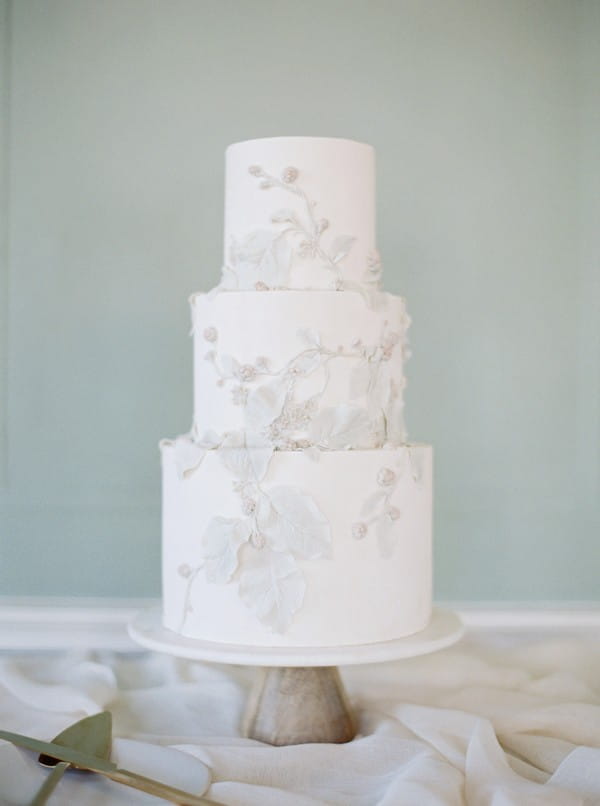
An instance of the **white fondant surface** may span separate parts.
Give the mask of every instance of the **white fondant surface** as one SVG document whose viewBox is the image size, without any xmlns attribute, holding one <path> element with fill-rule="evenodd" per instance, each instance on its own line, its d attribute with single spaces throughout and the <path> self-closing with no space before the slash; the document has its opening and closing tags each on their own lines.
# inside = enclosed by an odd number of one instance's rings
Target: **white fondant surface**
<svg viewBox="0 0 600 806">
<path fill-rule="evenodd" d="M 244 543 L 240 549 L 238 571 L 226 585 L 207 581 L 202 567 L 201 540 L 210 520 L 215 516 L 231 519 L 240 517 L 240 500 L 219 451 L 209 450 L 198 468 L 186 479 L 178 475 L 173 444 L 163 444 L 163 598 L 165 627 L 188 637 L 219 642 L 273 647 L 353 645 L 393 640 L 422 630 L 429 621 L 431 609 L 431 579 L 432 447 L 421 445 L 375 450 L 322 451 L 317 462 L 301 451 L 274 453 L 261 486 L 268 490 L 270 485 L 295 487 L 312 497 L 331 529 L 331 556 L 300 560 L 298 564 L 306 584 L 304 600 L 284 633 L 271 632 L 241 600 L 237 581 L 250 554 L 258 550 Z M 362 513 L 371 496 L 379 492 L 389 469 L 397 477 L 389 502 L 396 514 L 383 551 L 378 531 L 383 512 L 371 521 Z M 362 539 L 356 539 L 355 523 L 365 521 L 368 527 Z"/>
<path fill-rule="evenodd" d="M 194 338 L 194 420 L 191 434 L 163 444 L 163 611 L 165 628 L 190 639 L 255 647 L 340 647 L 394 641 L 424 629 L 431 615 L 432 454 L 430 446 L 407 446 L 403 418 L 403 360 L 406 356 L 408 318 L 402 298 L 380 292 L 381 267 L 375 244 L 375 192 L 374 151 L 369 145 L 335 138 L 279 137 L 235 143 L 226 153 L 225 256 L 222 281 L 212 293 L 191 298 Z"/>
<path fill-rule="evenodd" d="M 399 444 L 405 441 L 402 412 L 402 399 L 404 384 L 403 357 L 409 320 L 402 297 L 382 293 L 377 311 L 368 306 L 357 292 L 309 291 L 275 291 L 259 293 L 242 291 L 193 295 L 191 303 L 194 332 L 194 420 L 199 435 L 209 428 L 219 434 L 238 429 L 267 430 L 269 414 L 272 422 L 287 405 L 285 424 L 279 423 L 277 434 L 272 434 L 272 441 L 285 448 L 294 447 L 289 440 L 304 440 L 327 447 L 380 447 L 383 443 Z M 354 412 L 351 444 L 328 444 L 328 429 L 336 429 L 335 417 L 351 416 Z M 260 413 L 252 400 L 253 393 L 259 389 L 268 393 L 260 401 Z M 360 411 L 364 413 L 364 424 L 357 426 Z"/>
<path fill-rule="evenodd" d="M 292 248 L 292 256 L 286 249 L 277 251 L 277 258 L 290 263 L 290 271 L 278 283 L 278 287 L 335 289 L 335 273 L 324 268 L 323 256 L 301 247 L 313 234 L 313 223 L 325 220 L 328 226 L 319 239 L 323 252 L 335 258 L 339 251 L 333 246 L 345 237 L 353 240 L 348 252 L 340 263 L 341 274 L 345 282 L 363 284 L 370 259 L 375 255 L 375 162 L 374 149 L 368 145 L 345 139 L 312 137 L 277 137 L 245 141 L 231 145 L 226 152 L 225 217 L 225 266 L 230 265 L 232 244 L 256 247 L 257 240 L 249 237 L 257 233 L 290 231 L 290 237 L 285 239 Z M 259 168 L 278 181 L 286 168 L 296 168 L 298 177 L 286 187 L 249 172 L 252 167 Z M 293 221 L 281 221 L 280 211 L 292 211 Z M 273 280 L 264 277 L 259 269 L 255 277 L 257 281 L 267 279 L 268 285 L 273 286 Z M 312 204 L 312 213 L 307 213 L 305 198 Z M 289 187 L 299 188 L 303 195 L 294 194 Z"/>
</svg>

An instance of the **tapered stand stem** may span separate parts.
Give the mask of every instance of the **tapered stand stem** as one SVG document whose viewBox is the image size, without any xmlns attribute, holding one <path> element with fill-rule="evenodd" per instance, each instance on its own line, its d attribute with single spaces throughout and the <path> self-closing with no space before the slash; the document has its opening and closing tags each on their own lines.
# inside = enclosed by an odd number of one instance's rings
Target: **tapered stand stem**
<svg viewBox="0 0 600 806">
<path fill-rule="evenodd" d="M 265 667 L 258 670 L 254 688 L 248 702 L 244 727 L 246 736 L 274 745 L 287 745 L 314 742 L 344 743 L 350 741 L 356 735 L 356 723 L 336 666 L 326 667 Z"/>
</svg>

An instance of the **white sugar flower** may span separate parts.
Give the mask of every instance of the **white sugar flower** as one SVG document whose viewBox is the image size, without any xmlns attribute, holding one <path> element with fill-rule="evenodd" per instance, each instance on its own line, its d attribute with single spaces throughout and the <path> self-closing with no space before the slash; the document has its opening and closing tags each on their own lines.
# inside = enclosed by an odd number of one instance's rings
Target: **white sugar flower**
<svg viewBox="0 0 600 806">
<path fill-rule="evenodd" d="M 239 379 L 243 382 L 250 382 L 254 379 L 256 375 L 256 371 L 255 367 L 250 364 L 243 364 L 236 370 L 236 374 Z"/>
<path fill-rule="evenodd" d="M 385 487 L 393 485 L 396 480 L 396 475 L 394 471 L 389 468 L 382 468 L 378 473 L 377 477 L 377 481 L 379 485 Z"/>
<path fill-rule="evenodd" d="M 359 540 L 363 539 L 366 536 L 368 529 L 367 525 L 363 522 L 360 521 L 353 524 L 352 529 L 352 535 L 354 539 Z"/>
<path fill-rule="evenodd" d="M 283 170 L 281 177 L 282 181 L 286 184 L 291 184 L 297 179 L 298 175 L 298 169 L 292 166 L 288 166 Z"/>
</svg>

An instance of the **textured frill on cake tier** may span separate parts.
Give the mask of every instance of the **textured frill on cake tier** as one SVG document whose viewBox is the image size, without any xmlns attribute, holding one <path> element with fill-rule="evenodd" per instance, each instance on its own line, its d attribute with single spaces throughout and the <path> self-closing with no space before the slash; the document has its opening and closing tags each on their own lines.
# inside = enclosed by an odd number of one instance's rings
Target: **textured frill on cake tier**
<svg viewBox="0 0 600 806">
<path fill-rule="evenodd" d="M 164 626 L 192 638 L 237 644 L 271 646 L 326 646 L 355 645 L 396 639 L 423 629 L 429 620 L 431 605 L 431 573 L 432 449 L 425 445 L 409 445 L 381 450 L 317 451 L 317 455 L 299 451 L 279 451 L 269 454 L 242 444 L 204 450 L 187 437 L 162 444 L 163 486 L 163 568 Z"/>
<path fill-rule="evenodd" d="M 252 440 L 285 450 L 304 449 L 313 446 L 331 450 L 377 448 L 385 444 L 400 445 L 406 441 L 403 417 L 404 361 L 407 355 L 407 330 L 410 321 L 402 297 L 379 292 L 377 308 L 369 307 L 357 292 L 305 291 L 272 291 L 261 293 L 241 291 L 194 295 L 191 300 L 194 347 L 194 437 L 218 445 L 226 434 L 243 430 Z"/>
</svg>

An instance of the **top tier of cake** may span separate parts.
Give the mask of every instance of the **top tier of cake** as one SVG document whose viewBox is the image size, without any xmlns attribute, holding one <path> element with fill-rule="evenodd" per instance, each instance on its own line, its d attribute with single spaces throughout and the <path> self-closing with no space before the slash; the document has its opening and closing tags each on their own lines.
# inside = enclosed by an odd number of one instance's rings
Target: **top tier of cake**
<svg viewBox="0 0 600 806">
<path fill-rule="evenodd" d="M 225 220 L 225 247 L 222 288 L 241 290 L 294 289 L 351 290 L 371 291 L 380 286 L 380 264 L 375 242 L 375 158 L 372 146 L 344 139 L 312 137 L 278 137 L 245 141 L 231 145 L 226 153 Z"/>
</svg>

